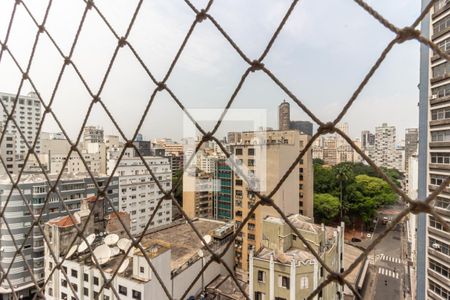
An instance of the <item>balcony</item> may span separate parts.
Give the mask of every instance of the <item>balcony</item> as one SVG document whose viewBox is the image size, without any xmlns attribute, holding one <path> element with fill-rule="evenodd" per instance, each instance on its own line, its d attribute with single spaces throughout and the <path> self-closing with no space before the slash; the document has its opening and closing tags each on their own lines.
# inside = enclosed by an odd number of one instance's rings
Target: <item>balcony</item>
<svg viewBox="0 0 450 300">
<path fill-rule="evenodd" d="M 429 123 L 431 127 L 438 126 L 450 125 L 450 119 L 444 119 L 440 120 L 433 120 L 429 122 Z"/>
<path fill-rule="evenodd" d="M 430 148 L 450 148 L 450 142 L 448 141 L 436 142 L 438 141 L 433 142 L 433 141 L 429 143 Z"/>
<path fill-rule="evenodd" d="M 440 164 L 434 163 L 430 163 L 429 166 L 431 169 L 444 170 L 450 170 L 450 165 L 446 164 Z"/>
<path fill-rule="evenodd" d="M 430 83 L 433 84 L 434 84 L 447 79 L 450 78 L 450 74 L 449 73 L 445 73 L 445 74 L 439 76 L 433 77 L 430 79 Z M 446 32 L 450 31 L 449 29 L 450 29 L 449 27 L 446 31 Z"/>
</svg>

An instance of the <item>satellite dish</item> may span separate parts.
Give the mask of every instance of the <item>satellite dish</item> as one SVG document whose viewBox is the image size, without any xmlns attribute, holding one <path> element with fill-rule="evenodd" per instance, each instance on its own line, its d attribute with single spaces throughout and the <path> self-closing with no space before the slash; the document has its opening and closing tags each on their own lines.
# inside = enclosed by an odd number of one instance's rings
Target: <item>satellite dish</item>
<svg viewBox="0 0 450 300">
<path fill-rule="evenodd" d="M 94 259 L 94 255 L 95 256 L 99 264 L 102 265 L 108 262 L 111 256 L 111 250 L 107 245 L 103 244 L 94 249 L 92 257 L 91 257 L 93 262 L 95 263 Z"/>
<path fill-rule="evenodd" d="M 82 243 L 78 246 L 78 252 L 84 252 L 88 247 L 89 244 L 90 246 L 95 239 L 95 234 L 91 234 L 86 238 L 87 242 L 87 245 L 86 243 L 83 239 Z"/>
<path fill-rule="evenodd" d="M 124 238 L 120 239 L 117 243 L 117 245 L 122 251 L 126 252 L 131 245 L 132 244 L 131 240 Z"/>
<path fill-rule="evenodd" d="M 118 241 L 119 240 L 119 236 L 116 234 L 110 234 L 105 237 L 104 241 L 106 245 L 111 246 L 115 245 Z"/>
<path fill-rule="evenodd" d="M 201 258 L 204 256 L 204 252 L 200 249 L 197 251 L 197 255 Z"/>
<path fill-rule="evenodd" d="M 129 264 L 129 260 L 127 257 L 122 263 L 119 268 L 118 271 L 118 273 L 121 273 L 125 271 Z"/>
<path fill-rule="evenodd" d="M 120 251 L 119 247 L 115 246 L 113 247 L 111 247 L 111 256 L 115 256 L 119 254 L 120 252 Z"/>
<path fill-rule="evenodd" d="M 73 245 L 69 250 L 67 254 L 66 253 L 66 258 L 69 258 L 74 254 L 78 247 L 77 245 Z"/>
<path fill-rule="evenodd" d="M 203 239 L 205 240 L 206 244 L 209 244 L 211 242 L 212 238 L 210 235 L 206 235 L 202 237 L 204 238 Z M 202 245 L 206 246 L 203 244 L 203 241 L 202 241 Z"/>
</svg>

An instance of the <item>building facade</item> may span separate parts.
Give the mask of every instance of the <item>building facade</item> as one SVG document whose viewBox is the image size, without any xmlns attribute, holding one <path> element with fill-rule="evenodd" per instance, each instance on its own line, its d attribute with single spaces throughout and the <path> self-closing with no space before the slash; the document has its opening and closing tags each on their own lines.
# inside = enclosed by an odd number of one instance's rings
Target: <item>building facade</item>
<svg viewBox="0 0 450 300">
<path fill-rule="evenodd" d="M 13 117 L 19 127 L 20 130 L 24 136 L 26 141 L 30 146 L 34 144 L 34 142 L 37 137 L 37 133 L 41 119 L 41 104 L 35 93 L 29 93 L 27 96 L 23 95 L 19 95 L 17 104 L 13 113 Z M 0 98 L 3 104 L 0 106 L 0 123 L 4 129 L 8 116 L 7 114 L 11 112 L 16 98 L 16 94 L 0 93 Z M 12 135 L 15 137 L 15 150 L 17 155 L 23 156 L 27 153 L 28 149 L 25 142 L 13 122 L 9 122 L 5 132 Z M 35 149 L 38 154 L 40 151 L 40 144 L 38 140 Z M 5 112 L 3 105 L 5 106 L 6 110 Z"/>
<path fill-rule="evenodd" d="M 233 153 L 237 161 L 241 166 L 244 173 L 250 178 L 254 185 L 252 189 L 259 187 L 262 193 L 270 192 L 295 160 L 309 137 L 295 130 L 284 131 L 243 132 L 240 144 L 233 145 Z M 303 161 L 300 161 L 298 168 L 294 168 L 281 187 L 273 197 L 276 204 L 287 214 L 296 214 L 300 212 L 308 216 L 313 216 L 312 188 L 312 158 L 309 150 Z M 262 219 L 269 215 L 277 215 L 273 208 L 265 206 L 259 206 L 236 240 L 236 265 L 245 278 L 248 271 L 248 265 L 249 249 L 259 249 L 262 239 Z M 233 186 L 234 194 L 234 217 L 237 227 L 243 221 L 257 200 L 256 196 L 249 192 L 248 183 L 238 176 L 235 171 L 235 177 Z"/>
<path fill-rule="evenodd" d="M 450 63 L 429 49 L 421 48 L 420 118 L 419 129 L 419 175 L 426 174 L 428 176 L 419 176 L 419 198 L 423 199 L 437 188 L 450 174 Z M 432 216 L 423 214 L 418 216 L 417 255 L 417 299 L 444 299 L 450 297 L 450 233 L 445 231 L 441 224 Z M 434 3 L 431 13 L 422 24 L 422 31 L 444 52 L 450 51 L 450 5 L 447 1 L 439 0 Z M 433 204 L 436 211 L 446 222 L 450 223 L 450 188 L 446 188 L 436 199 Z"/>
<path fill-rule="evenodd" d="M 396 130 L 395 126 L 389 126 L 385 122 L 380 126 L 376 127 L 375 140 L 374 150 L 371 154 L 371 159 L 379 166 L 390 168 L 394 168 L 400 171 L 404 170 L 404 164 L 401 162 L 404 162 L 401 151 L 397 151 L 396 144 Z"/>
<path fill-rule="evenodd" d="M 408 174 L 409 164 L 409 158 L 413 156 L 415 154 L 417 154 L 418 146 L 418 139 L 419 133 L 417 128 L 407 128 L 405 134 L 405 165 L 404 169 L 406 174 Z"/>
<path fill-rule="evenodd" d="M 52 218 L 67 214 L 57 194 L 49 192 L 49 185 L 43 175 L 24 175 L 19 183 L 19 187 L 25 199 L 30 205 L 32 212 L 28 210 L 18 190 L 13 190 L 4 214 L 15 240 L 23 240 L 26 233 L 30 231 L 33 222 L 31 213 L 37 217 L 42 212 L 42 221 L 45 222 Z M 0 240 L 3 250 L 0 263 L 5 270 L 11 265 L 11 269 L 8 277 L 15 288 L 15 292 L 24 297 L 28 297 L 36 289 L 23 259 L 16 259 L 12 264 L 11 260 L 17 250 L 14 245 L 3 219 L 1 219 Z M 91 178 L 82 174 L 67 174 L 62 176 L 57 186 L 62 198 L 69 210 L 73 213 L 80 209 L 80 200 L 97 194 L 97 190 Z M 34 227 L 31 233 L 31 237 L 26 242 L 22 251 L 38 282 L 42 282 L 44 278 L 44 240 L 38 227 Z M 0 206 L 4 206 L 11 191 L 12 185 L 8 177 L 2 176 L 0 182 Z M 117 210 L 118 208 L 118 179 L 114 176 L 105 194 L 106 194 Z M 5 299 L 13 298 L 7 281 L 3 281 L 1 287 L 1 296 Z M 104 186 L 108 178 L 100 176 L 95 178 L 99 186 Z M 48 193 L 49 200 L 44 213 L 42 209 Z M 112 210 L 108 203 L 103 210 L 107 212 Z M 49 175 L 52 185 L 57 176 Z"/>
<path fill-rule="evenodd" d="M 233 191 L 234 173 L 231 167 L 227 164 L 225 159 L 217 159 L 216 174 L 215 178 L 219 181 L 217 190 L 214 196 L 214 202 L 215 218 L 219 220 L 233 220 Z"/>
<path fill-rule="evenodd" d="M 158 202 L 163 195 L 141 159 L 133 157 L 123 157 L 118 163 L 116 159 L 110 159 L 108 162 L 108 170 L 113 170 L 113 166 L 118 165 L 113 176 L 117 176 L 119 181 L 119 204 L 120 210 L 129 213 L 131 220 L 130 232 L 134 235 L 142 233 L 150 217 L 154 211 Z M 144 158 L 147 164 L 151 169 L 153 173 L 166 191 L 170 190 L 172 186 L 172 172 L 170 168 L 170 164 L 168 158 L 148 156 Z M 168 224 L 172 222 L 172 210 L 171 199 L 164 199 L 159 207 L 155 216 L 149 227 L 151 228 Z"/>
<path fill-rule="evenodd" d="M 86 143 L 103 143 L 104 141 L 104 130 L 98 127 L 94 126 L 85 126 L 83 133 L 83 141 Z"/>
<path fill-rule="evenodd" d="M 290 105 L 288 102 L 284 101 L 279 105 L 278 111 L 279 113 L 278 117 L 279 123 L 278 129 L 281 130 L 289 130 L 290 128 Z"/>
<path fill-rule="evenodd" d="M 261 246 L 255 253 L 251 252 L 250 259 L 249 295 L 251 300 L 274 299 L 306 299 L 318 285 L 327 278 L 328 272 L 323 268 L 290 227 L 283 219 L 276 217 L 266 217 L 263 222 L 263 233 L 264 239 Z M 297 214 L 288 217 L 296 228 L 308 241 L 313 248 L 334 272 L 342 272 L 344 265 L 343 258 L 344 236 L 343 230 L 339 227 L 335 228 L 322 226 L 312 223 L 311 219 Z M 343 287 L 334 282 L 327 285 L 318 295 L 318 299 L 339 299 L 343 292 Z"/>
</svg>

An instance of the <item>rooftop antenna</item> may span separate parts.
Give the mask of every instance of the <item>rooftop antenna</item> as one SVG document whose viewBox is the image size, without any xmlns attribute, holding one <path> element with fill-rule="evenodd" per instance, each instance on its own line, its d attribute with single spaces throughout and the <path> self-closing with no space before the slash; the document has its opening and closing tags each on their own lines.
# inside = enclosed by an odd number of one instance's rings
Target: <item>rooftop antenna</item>
<svg viewBox="0 0 450 300">
<path fill-rule="evenodd" d="M 118 271 L 118 273 L 123 273 L 125 271 L 129 264 L 129 258 L 126 258 L 122 263 L 119 268 Z"/>
<path fill-rule="evenodd" d="M 114 234 L 109 234 L 105 237 L 104 241 L 106 245 L 111 246 L 117 245 L 115 244 L 119 241 L 119 237 L 118 235 L 113 233 Z"/>
<path fill-rule="evenodd" d="M 69 258 L 74 254 L 78 247 L 78 245 L 73 245 L 69 250 L 67 254 L 66 255 L 66 259 Z"/>
<path fill-rule="evenodd" d="M 132 243 L 130 239 L 123 238 L 121 239 L 117 242 L 117 246 L 120 247 L 118 248 L 125 252 L 128 250 Z"/>
<path fill-rule="evenodd" d="M 90 234 L 86 239 L 86 241 L 82 241 L 82 242 L 78 247 L 78 252 L 80 253 L 85 251 L 88 247 L 88 245 L 91 245 L 95 239 L 95 234 Z M 87 240 L 87 244 L 86 242 Z"/>
</svg>

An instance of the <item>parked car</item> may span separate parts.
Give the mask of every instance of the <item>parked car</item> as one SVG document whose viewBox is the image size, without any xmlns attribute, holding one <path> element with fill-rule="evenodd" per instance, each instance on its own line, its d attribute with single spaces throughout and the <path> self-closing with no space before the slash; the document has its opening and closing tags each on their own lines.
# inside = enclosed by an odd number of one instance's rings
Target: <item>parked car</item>
<svg viewBox="0 0 450 300">
<path fill-rule="evenodd" d="M 385 226 L 388 222 L 389 220 L 389 218 L 388 217 L 383 217 L 382 222 Z"/>
</svg>

